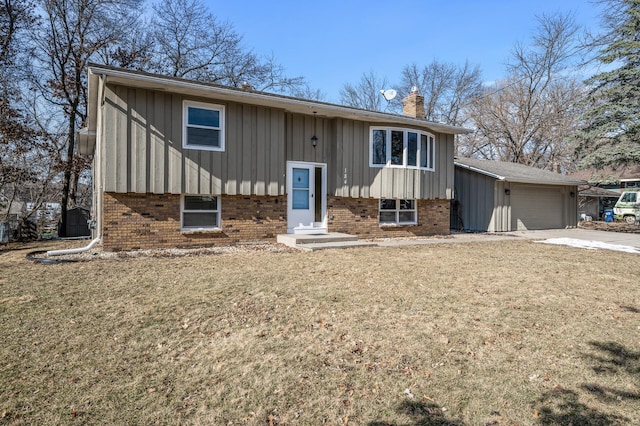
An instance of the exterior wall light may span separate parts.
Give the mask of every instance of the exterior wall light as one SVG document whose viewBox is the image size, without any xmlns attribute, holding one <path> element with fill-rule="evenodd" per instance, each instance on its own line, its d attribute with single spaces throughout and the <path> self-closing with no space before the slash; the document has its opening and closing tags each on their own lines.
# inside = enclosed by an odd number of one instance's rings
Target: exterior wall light
<svg viewBox="0 0 640 426">
<path fill-rule="evenodd" d="M 318 139 L 315 135 L 311 137 L 311 142 L 313 147 L 315 148 L 317 145 Z"/>
<path fill-rule="evenodd" d="M 510 195 L 510 191 L 511 192 L 509 188 L 506 188 L 504 191 L 505 195 Z"/>
</svg>

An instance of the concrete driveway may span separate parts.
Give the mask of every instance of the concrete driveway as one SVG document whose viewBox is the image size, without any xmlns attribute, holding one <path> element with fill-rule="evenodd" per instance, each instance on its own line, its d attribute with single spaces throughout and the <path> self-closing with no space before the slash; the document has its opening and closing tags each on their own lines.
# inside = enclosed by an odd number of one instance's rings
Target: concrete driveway
<svg viewBox="0 0 640 426">
<path fill-rule="evenodd" d="M 518 231 L 508 233 L 521 237 L 529 239 L 542 240 L 554 238 L 568 238 L 589 241 L 595 241 L 610 244 L 628 246 L 634 247 L 640 250 L 640 234 L 592 230 L 577 228 L 573 229 L 541 230 L 531 231 Z"/>
<path fill-rule="evenodd" d="M 519 231 L 500 233 L 453 233 L 447 236 L 437 236 L 429 238 L 403 239 L 393 239 L 382 241 L 378 241 L 378 246 L 400 246 L 430 244 L 493 241 L 501 241 L 523 239 L 541 241 L 549 239 L 566 238 L 587 241 L 595 241 L 601 243 L 633 247 L 640 250 L 640 234 L 623 233 L 615 232 L 591 230 L 575 228 L 576 229 L 561 229 L 526 231 Z"/>
</svg>

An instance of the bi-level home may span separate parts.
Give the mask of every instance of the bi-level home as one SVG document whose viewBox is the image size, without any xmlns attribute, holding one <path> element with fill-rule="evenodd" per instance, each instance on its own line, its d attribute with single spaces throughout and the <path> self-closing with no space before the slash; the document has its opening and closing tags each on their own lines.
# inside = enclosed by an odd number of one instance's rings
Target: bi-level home
<svg viewBox="0 0 640 426">
<path fill-rule="evenodd" d="M 93 64 L 88 71 L 89 104 L 87 126 L 79 136 L 79 153 L 93 156 L 93 203 L 94 237 L 100 237 L 106 250 L 214 245 L 275 239 L 279 233 L 346 233 L 365 238 L 448 234 L 450 204 L 454 186 L 454 137 L 466 129 L 424 120 L 424 97 L 414 92 L 405 99 L 403 115 L 384 113 L 254 91 L 251 87 L 235 88 Z"/>
</svg>

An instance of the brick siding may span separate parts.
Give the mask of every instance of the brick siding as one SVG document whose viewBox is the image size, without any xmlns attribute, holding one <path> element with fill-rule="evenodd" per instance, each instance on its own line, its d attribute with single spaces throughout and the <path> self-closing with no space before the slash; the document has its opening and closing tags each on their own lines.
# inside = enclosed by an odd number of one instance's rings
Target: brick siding
<svg viewBox="0 0 640 426">
<path fill-rule="evenodd" d="M 342 232 L 356 235 L 362 238 L 380 238 L 405 237 L 449 234 L 450 226 L 450 201 L 441 199 L 431 200 L 417 200 L 418 225 L 388 226 L 379 226 L 378 222 L 379 200 L 375 199 L 336 197 L 328 197 L 327 201 L 329 218 L 328 223 L 329 232 Z"/>
<path fill-rule="evenodd" d="M 277 234 L 286 233 L 286 198 L 282 196 L 221 196 L 221 230 L 201 232 L 180 231 L 180 195 L 164 194 L 136 194 L 104 193 L 103 246 L 105 250 L 114 251 L 170 247 L 184 248 L 202 246 L 227 245 L 243 242 L 274 240 Z"/>
<path fill-rule="evenodd" d="M 221 196 L 221 229 L 216 231 L 198 232 L 180 231 L 180 195 L 160 194 L 105 193 L 103 203 L 104 210 L 102 235 L 104 250 L 113 251 L 175 247 L 179 248 L 220 245 L 228 245 L 245 242 L 274 241 L 277 234 L 287 233 L 287 213 L 286 196 Z M 343 232 L 366 238 L 404 237 L 443 234 L 449 234 L 449 200 L 417 200 L 418 224 L 413 226 L 391 226 L 379 227 L 378 222 L 378 211 L 379 201 L 375 199 L 360 199 L 341 197 L 327 197 L 328 227 L 329 232 Z"/>
</svg>

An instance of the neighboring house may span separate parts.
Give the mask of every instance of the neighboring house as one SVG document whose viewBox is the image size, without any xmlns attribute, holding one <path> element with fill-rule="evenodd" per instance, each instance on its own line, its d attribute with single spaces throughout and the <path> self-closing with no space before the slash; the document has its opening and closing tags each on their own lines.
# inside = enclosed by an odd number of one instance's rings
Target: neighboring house
<svg viewBox="0 0 640 426">
<path fill-rule="evenodd" d="M 585 185 L 580 185 L 578 195 L 579 216 L 583 219 L 587 219 L 587 216 L 593 220 L 604 220 L 604 210 L 608 209 L 612 209 L 620 195 L 620 193 L 615 191 L 609 190 L 595 186 Z"/>
<path fill-rule="evenodd" d="M 26 205 L 28 211 L 32 211 L 36 210 L 34 216 L 33 214 L 33 219 L 39 222 L 55 222 L 59 218 L 61 211 L 61 207 L 60 203 L 54 202 L 45 202 L 40 204 L 39 206 L 35 203 L 31 202 L 27 202 Z"/>
<path fill-rule="evenodd" d="M 101 66 L 89 67 L 88 126 L 79 133 L 80 154 L 93 154 L 93 204 L 94 236 L 102 237 L 105 250 L 208 245 L 275 239 L 277 234 L 343 232 L 365 237 L 381 237 L 444 234 L 449 233 L 449 207 L 454 185 L 454 135 L 467 132 L 462 128 L 424 121 L 423 97 L 413 92 L 404 102 L 404 115 L 389 114 L 241 89 Z"/>
<path fill-rule="evenodd" d="M 578 218 L 577 203 L 578 186 L 587 182 L 556 173 L 519 164 L 513 163 L 462 158 L 456 158 L 455 163 L 455 189 L 454 214 L 452 214 L 452 228 L 476 232 L 493 232 L 576 227 Z"/>
<path fill-rule="evenodd" d="M 607 166 L 601 169 L 592 168 L 580 170 L 569 176 L 587 181 L 589 185 L 613 191 L 620 193 L 623 189 L 630 188 L 640 188 L 640 164 L 628 164 L 615 167 Z"/>
<path fill-rule="evenodd" d="M 9 201 L 4 196 L 0 195 L 0 243 L 5 243 L 11 241 L 15 236 L 19 226 L 20 219 L 24 217 L 27 211 L 26 204 L 22 201 L 13 201 L 9 208 Z"/>
<path fill-rule="evenodd" d="M 594 220 L 604 220 L 604 210 L 613 208 L 622 191 L 627 188 L 640 188 L 640 164 L 628 164 L 615 167 L 609 166 L 600 169 L 592 168 L 580 170 L 571 174 L 570 177 L 584 180 L 588 182 L 588 186 L 581 187 L 579 191 L 579 210 L 581 215 L 589 216 Z"/>
<path fill-rule="evenodd" d="M 4 198 L 5 197 L 0 197 L 0 220 L 15 221 L 17 222 L 20 219 L 26 214 L 27 210 L 27 204 L 22 201 L 17 201 L 13 200 L 9 209 L 9 201 Z"/>
</svg>

